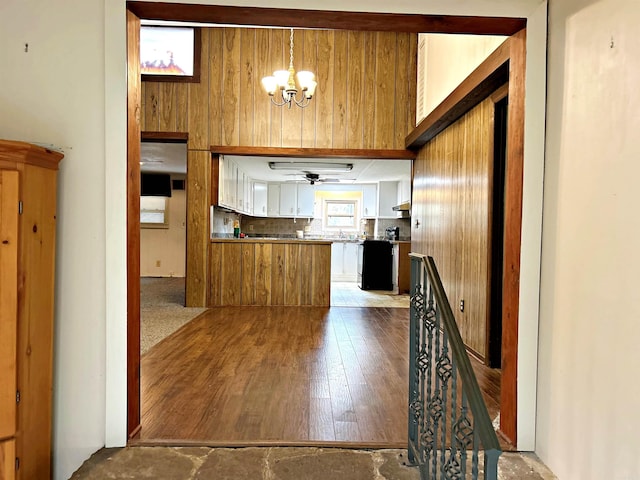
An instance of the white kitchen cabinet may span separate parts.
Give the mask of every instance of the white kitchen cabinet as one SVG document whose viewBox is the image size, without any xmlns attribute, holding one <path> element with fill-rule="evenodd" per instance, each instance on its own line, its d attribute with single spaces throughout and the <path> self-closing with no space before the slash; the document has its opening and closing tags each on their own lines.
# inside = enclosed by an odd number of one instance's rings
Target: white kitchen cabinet
<svg viewBox="0 0 640 480">
<path fill-rule="evenodd" d="M 268 213 L 267 206 L 268 208 L 268 187 L 266 183 L 262 182 L 253 182 L 253 215 L 260 217 L 266 217 Z"/>
<path fill-rule="evenodd" d="M 296 201 L 297 193 L 297 185 L 294 183 L 284 183 L 280 185 L 280 193 L 279 212 L 280 216 L 285 217 L 293 217 L 297 216 L 297 199 Z"/>
<path fill-rule="evenodd" d="M 410 178 L 406 180 L 402 180 L 398 182 L 397 204 L 399 204 L 407 202 L 411 202 L 411 183 Z"/>
<path fill-rule="evenodd" d="M 307 184 L 297 184 L 297 199 L 296 203 L 297 207 L 297 216 L 304 217 L 314 217 L 315 197 L 315 190 L 314 186 Z"/>
<path fill-rule="evenodd" d="M 398 181 L 381 181 L 378 185 L 378 218 L 397 218 L 397 212 L 393 211 L 393 206 L 397 205 L 398 187 Z"/>
<path fill-rule="evenodd" d="M 358 244 L 355 242 L 342 242 L 339 241 L 332 243 L 331 258 L 331 281 L 356 282 L 357 280 L 357 250 Z"/>
<path fill-rule="evenodd" d="M 238 208 L 237 195 L 238 188 L 237 183 L 238 169 L 236 163 L 222 156 L 219 157 L 219 196 L 218 201 L 219 205 L 225 207 L 236 210 Z"/>
<path fill-rule="evenodd" d="M 363 197 L 362 216 L 364 218 L 375 218 L 377 215 L 377 188 L 375 184 L 366 184 L 362 186 Z"/>
<path fill-rule="evenodd" d="M 267 213 L 267 216 L 272 217 L 280 217 L 280 202 L 281 184 L 273 184 L 269 183 L 268 186 Z"/>
<path fill-rule="evenodd" d="M 350 280 L 347 281 L 357 281 L 357 265 L 358 247 L 358 243 L 354 242 L 344 242 L 344 251 L 343 272 Z"/>
</svg>

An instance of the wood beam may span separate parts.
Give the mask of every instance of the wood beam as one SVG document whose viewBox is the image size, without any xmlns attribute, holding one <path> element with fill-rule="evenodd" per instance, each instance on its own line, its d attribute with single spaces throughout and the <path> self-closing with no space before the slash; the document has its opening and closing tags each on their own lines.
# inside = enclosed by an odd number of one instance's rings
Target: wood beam
<svg viewBox="0 0 640 480">
<path fill-rule="evenodd" d="M 127 5 L 128 9 L 143 19 L 248 25 L 256 25 L 303 28 L 346 30 L 428 33 L 445 33 L 491 35 L 511 35 L 526 27 L 526 18 L 457 16 L 330 11 L 324 10 L 307 10 L 205 5 L 192 5 L 175 3 L 128 1 Z"/>
<path fill-rule="evenodd" d="M 320 158 L 338 158 L 399 160 L 412 160 L 416 158 L 417 153 L 410 150 L 383 149 L 385 150 L 358 149 L 305 148 L 255 147 L 245 146 L 210 146 L 211 153 L 242 156 L 241 155 L 265 157 L 297 157 Z"/>
</svg>

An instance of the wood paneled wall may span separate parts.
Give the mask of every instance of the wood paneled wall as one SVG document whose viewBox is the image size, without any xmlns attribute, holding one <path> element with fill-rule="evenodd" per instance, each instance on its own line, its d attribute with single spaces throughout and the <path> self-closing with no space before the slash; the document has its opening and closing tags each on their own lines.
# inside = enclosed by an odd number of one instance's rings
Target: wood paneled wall
<svg viewBox="0 0 640 480">
<path fill-rule="evenodd" d="M 211 145 L 377 149 L 404 149 L 404 138 L 415 127 L 417 35 L 412 33 L 315 30 L 297 30 L 294 35 L 294 67 L 298 70 L 311 70 L 316 74 L 318 85 L 315 97 L 307 108 L 286 108 L 273 106 L 261 86 L 260 79 L 278 69 L 287 69 L 289 60 L 289 31 L 280 29 L 202 28 L 202 70 L 200 83 L 143 82 L 142 103 L 142 131 L 189 132 L 188 149 L 193 150 L 207 150 Z"/>
<path fill-rule="evenodd" d="M 414 251 L 434 257 L 464 341 L 468 347 L 484 358 L 486 354 L 487 324 L 489 311 L 490 229 L 493 166 L 494 102 L 488 98 L 441 133 L 423 147 L 414 163 L 414 180 L 412 230 L 412 246 Z M 460 311 L 459 304 L 462 299 L 465 303 L 464 313 Z"/>
</svg>

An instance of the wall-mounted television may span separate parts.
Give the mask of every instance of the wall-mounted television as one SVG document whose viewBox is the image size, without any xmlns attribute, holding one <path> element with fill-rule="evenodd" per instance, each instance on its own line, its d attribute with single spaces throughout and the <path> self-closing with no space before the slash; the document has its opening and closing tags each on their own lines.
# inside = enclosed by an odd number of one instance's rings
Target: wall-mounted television
<svg viewBox="0 0 640 480">
<path fill-rule="evenodd" d="M 171 197 L 171 179 L 169 174 L 141 173 L 141 196 L 152 196 Z"/>
</svg>

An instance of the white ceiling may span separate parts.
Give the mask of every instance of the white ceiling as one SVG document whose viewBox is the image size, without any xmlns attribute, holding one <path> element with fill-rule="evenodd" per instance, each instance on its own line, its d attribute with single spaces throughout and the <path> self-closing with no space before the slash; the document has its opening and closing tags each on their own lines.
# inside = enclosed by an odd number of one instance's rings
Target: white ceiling
<svg viewBox="0 0 640 480">
<path fill-rule="evenodd" d="M 370 183 L 380 181 L 391 181 L 410 180 L 411 172 L 411 160 L 386 160 L 299 158 L 293 158 L 241 156 L 230 156 L 226 155 L 225 158 L 232 159 L 254 180 L 263 180 L 269 182 L 303 181 L 304 173 L 293 170 L 271 170 L 267 163 L 275 161 L 338 163 L 353 163 L 353 168 L 350 172 L 338 173 L 317 171 L 321 178 L 339 179 L 341 183 Z M 148 172 L 186 174 L 186 143 L 169 143 L 143 142 L 141 146 L 141 171 Z M 313 172 L 313 168 L 306 170 Z"/>
</svg>

